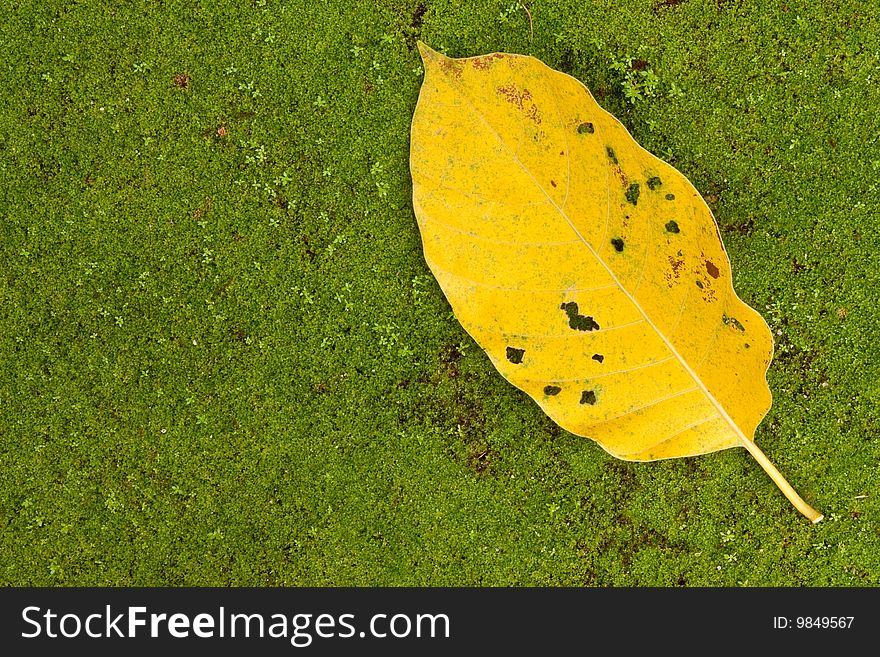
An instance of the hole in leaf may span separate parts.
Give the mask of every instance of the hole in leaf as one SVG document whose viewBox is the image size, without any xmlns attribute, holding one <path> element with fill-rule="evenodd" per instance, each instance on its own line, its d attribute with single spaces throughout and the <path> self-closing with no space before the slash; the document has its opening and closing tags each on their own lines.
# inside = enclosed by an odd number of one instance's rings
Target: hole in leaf
<svg viewBox="0 0 880 657">
<path fill-rule="evenodd" d="M 522 362 L 525 351 L 524 349 L 520 349 L 508 346 L 506 349 L 506 356 L 509 361 L 514 364 L 519 364 Z"/>
<path fill-rule="evenodd" d="M 561 309 L 565 311 L 569 319 L 569 327 L 576 330 L 587 331 L 598 330 L 600 327 L 592 316 L 585 316 L 578 313 L 578 304 L 574 302 L 569 302 L 561 304 Z"/>
<path fill-rule="evenodd" d="M 675 199 L 675 195 L 671 193 L 667 193 L 665 197 L 667 201 L 668 200 L 671 201 Z"/>
<path fill-rule="evenodd" d="M 592 390 L 587 391 L 583 391 L 580 400 L 580 404 L 585 404 L 594 405 L 597 400 L 595 392 Z"/>
<path fill-rule="evenodd" d="M 584 122 L 578 125 L 577 132 L 580 134 L 594 134 L 594 125 L 590 122 Z"/>
<path fill-rule="evenodd" d="M 618 164 L 618 160 L 614 149 L 609 146 L 606 146 L 606 152 L 609 159 L 613 164 Z"/>
<path fill-rule="evenodd" d="M 627 201 L 635 206 L 637 204 L 640 193 L 640 185 L 637 183 L 632 183 L 628 188 L 625 194 Z"/>
<path fill-rule="evenodd" d="M 604 361 L 604 356 L 601 354 L 595 354 L 592 356 L 592 360 L 601 363 Z"/>
<path fill-rule="evenodd" d="M 662 180 L 657 176 L 653 176 L 647 180 L 647 185 L 652 191 L 663 185 L 662 184 Z"/>
<path fill-rule="evenodd" d="M 544 387 L 543 391 L 545 395 L 551 396 L 555 396 L 561 392 L 561 387 L 552 385 L 547 385 L 549 386 Z"/>
<path fill-rule="evenodd" d="M 617 252 L 622 252 L 624 249 L 624 243 L 623 239 L 619 238 L 612 238 L 611 243 Z"/>
<path fill-rule="evenodd" d="M 700 289 L 704 289 L 704 285 L 702 281 L 698 280 L 694 282 L 696 283 L 696 286 Z"/>
<path fill-rule="evenodd" d="M 666 223 L 665 228 L 668 233 L 678 234 L 680 231 L 679 227 L 676 221 L 672 220 Z"/>
</svg>

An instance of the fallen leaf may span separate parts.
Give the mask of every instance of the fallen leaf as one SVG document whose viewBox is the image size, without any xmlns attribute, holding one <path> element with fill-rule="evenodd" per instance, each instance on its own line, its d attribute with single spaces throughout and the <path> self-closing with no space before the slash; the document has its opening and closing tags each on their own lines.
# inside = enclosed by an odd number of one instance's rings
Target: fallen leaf
<svg viewBox="0 0 880 657">
<path fill-rule="evenodd" d="M 426 73 L 411 127 L 411 166 L 414 206 L 427 262 L 460 322 L 508 381 L 531 396 L 556 423 L 574 434 L 590 437 L 617 458 L 636 461 L 692 456 L 742 445 L 754 456 L 798 510 L 815 523 L 823 517 L 803 501 L 754 443 L 754 432 L 772 404 L 765 375 L 774 351 L 770 329 L 759 314 L 740 300 L 733 289 L 730 264 L 711 211 L 693 185 L 674 168 L 641 148 L 614 117 L 602 109 L 583 84 L 531 57 L 499 53 L 462 59 L 447 58 L 418 42 Z"/>
</svg>

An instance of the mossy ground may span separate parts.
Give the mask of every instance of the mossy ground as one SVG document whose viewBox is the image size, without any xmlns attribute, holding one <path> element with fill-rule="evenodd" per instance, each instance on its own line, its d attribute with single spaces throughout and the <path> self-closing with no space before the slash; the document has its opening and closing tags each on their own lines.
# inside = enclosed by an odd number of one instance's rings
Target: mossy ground
<svg viewBox="0 0 880 657">
<path fill-rule="evenodd" d="M 516 1 L 256 2 L 20 3 L 2 22 L 0 133 L 0 405 L 0 583 L 10 585 L 880 585 L 880 413 L 878 170 L 880 166 L 880 13 L 872 3 L 672 1 L 529 1 L 533 24 Z M 776 401 L 756 440 L 826 521 L 813 527 L 795 511 L 743 449 L 646 465 L 617 461 L 592 442 L 557 429 L 526 396 L 506 383 L 457 323 L 424 262 L 410 200 L 408 129 L 422 79 L 416 37 L 454 57 L 500 51 L 532 54 L 584 81 L 645 147 L 670 161 L 694 182 L 718 216 L 740 296 L 763 313 L 775 333 L 778 353 L 768 375 Z"/>
</svg>

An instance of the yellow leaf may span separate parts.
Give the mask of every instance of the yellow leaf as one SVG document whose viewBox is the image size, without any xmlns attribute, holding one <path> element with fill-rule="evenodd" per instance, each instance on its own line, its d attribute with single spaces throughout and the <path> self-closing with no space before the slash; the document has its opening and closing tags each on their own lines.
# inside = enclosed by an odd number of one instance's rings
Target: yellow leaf
<svg viewBox="0 0 880 657">
<path fill-rule="evenodd" d="M 425 257 L 460 322 L 506 379 L 532 397 L 555 422 L 572 433 L 590 437 L 617 458 L 640 461 L 697 455 L 737 446 L 746 447 L 801 512 L 815 523 L 823 517 L 799 497 L 753 441 L 754 431 L 772 404 L 765 376 L 774 348 L 769 328 L 759 314 L 739 299 L 733 289 L 730 264 L 711 212 L 690 182 L 671 166 L 642 149 L 616 119 L 600 107 L 580 81 L 551 69 L 533 57 L 499 53 L 463 59 L 448 58 L 419 43 L 426 73 L 410 132 L 414 207 L 422 237 Z"/>
</svg>

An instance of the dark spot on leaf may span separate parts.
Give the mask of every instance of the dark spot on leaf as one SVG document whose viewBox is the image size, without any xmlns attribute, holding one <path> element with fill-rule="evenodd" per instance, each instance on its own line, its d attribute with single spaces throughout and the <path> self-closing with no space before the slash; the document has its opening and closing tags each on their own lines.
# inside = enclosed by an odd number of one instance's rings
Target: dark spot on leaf
<svg viewBox="0 0 880 657">
<path fill-rule="evenodd" d="M 574 318 L 570 319 L 570 327 L 582 331 L 588 331 L 597 330 L 600 328 L 598 324 L 592 316 L 585 316 L 579 315 Z"/>
<path fill-rule="evenodd" d="M 604 356 L 601 354 L 595 354 L 592 356 L 592 360 L 602 363 L 604 360 Z"/>
<path fill-rule="evenodd" d="M 551 184 L 554 188 L 557 187 L 557 183 L 555 181 L 551 180 Z"/>
<path fill-rule="evenodd" d="M 675 195 L 671 193 L 667 193 L 665 197 L 666 199 L 671 201 L 675 199 Z"/>
<path fill-rule="evenodd" d="M 617 252 L 622 252 L 624 249 L 624 243 L 623 239 L 619 238 L 612 238 L 611 243 Z"/>
<path fill-rule="evenodd" d="M 745 332 L 745 327 L 736 318 L 723 314 L 722 319 L 723 323 L 728 326 L 733 326 L 741 332 Z"/>
<path fill-rule="evenodd" d="M 718 278 L 720 273 L 719 269 L 712 262 L 707 260 L 705 264 L 707 272 L 713 278 Z"/>
<path fill-rule="evenodd" d="M 662 182 L 660 178 L 656 176 L 647 179 L 647 185 L 651 191 L 656 189 L 661 186 L 662 186 Z"/>
<path fill-rule="evenodd" d="M 750 348 L 750 344 L 749 343 L 745 343 L 744 346 L 747 350 L 748 349 Z"/>
<path fill-rule="evenodd" d="M 694 282 L 696 283 L 696 286 L 700 289 L 704 289 L 704 285 L 702 281 L 698 280 Z"/>
<path fill-rule="evenodd" d="M 569 302 L 561 304 L 561 309 L 565 311 L 569 319 L 569 327 L 576 330 L 587 331 L 598 330 L 600 327 L 592 316 L 586 316 L 579 314 L 578 304 L 574 302 Z"/>
<path fill-rule="evenodd" d="M 590 390 L 588 391 L 583 391 L 580 400 L 580 404 L 587 404 L 594 405 L 597 399 L 594 390 Z"/>
<path fill-rule="evenodd" d="M 625 196 L 628 202 L 636 206 L 640 193 L 640 185 L 637 183 L 632 183 L 628 188 L 625 194 Z"/>
<path fill-rule="evenodd" d="M 594 134 L 594 125 L 590 122 L 583 122 L 578 125 L 577 132 L 580 134 Z"/>
<path fill-rule="evenodd" d="M 618 160 L 615 152 L 613 148 L 609 146 L 606 146 L 606 152 L 609 159 L 613 164 L 618 164 Z"/>
<path fill-rule="evenodd" d="M 525 351 L 524 349 L 520 349 L 508 346 L 506 349 L 506 356 L 509 361 L 514 364 L 519 364 L 522 362 Z"/>
<path fill-rule="evenodd" d="M 550 396 L 555 396 L 561 392 L 561 387 L 556 386 L 552 385 L 548 385 L 543 389 L 544 394 Z"/>
<path fill-rule="evenodd" d="M 672 220 L 666 223 L 665 228 L 668 233 L 678 234 L 680 231 L 679 227 L 676 221 Z"/>
</svg>

